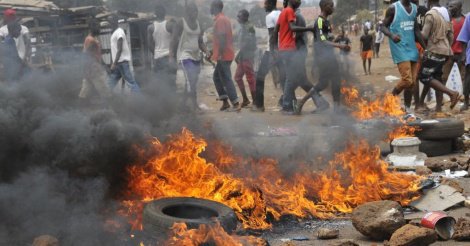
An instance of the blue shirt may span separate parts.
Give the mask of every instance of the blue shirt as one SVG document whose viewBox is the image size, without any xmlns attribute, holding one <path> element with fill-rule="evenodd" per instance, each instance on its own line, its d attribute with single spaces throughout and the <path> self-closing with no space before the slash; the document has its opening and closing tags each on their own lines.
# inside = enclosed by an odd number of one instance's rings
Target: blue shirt
<svg viewBox="0 0 470 246">
<path fill-rule="evenodd" d="M 410 61 L 417 62 L 419 57 L 418 50 L 416 46 L 415 37 L 415 30 L 414 30 L 417 13 L 417 6 L 411 3 L 412 9 L 411 13 L 407 12 L 406 8 L 399 1 L 394 3 L 395 13 L 394 19 L 390 26 L 390 30 L 392 34 L 401 36 L 401 42 L 395 43 L 391 38 L 389 39 L 392 56 L 394 63 L 397 64 Z"/>
<path fill-rule="evenodd" d="M 470 46 L 468 45 L 470 40 L 470 18 L 466 18 L 465 21 L 464 25 L 457 39 L 457 40 L 466 44 L 467 44 L 466 57 L 466 65 L 469 65 L 470 63 Z"/>
</svg>

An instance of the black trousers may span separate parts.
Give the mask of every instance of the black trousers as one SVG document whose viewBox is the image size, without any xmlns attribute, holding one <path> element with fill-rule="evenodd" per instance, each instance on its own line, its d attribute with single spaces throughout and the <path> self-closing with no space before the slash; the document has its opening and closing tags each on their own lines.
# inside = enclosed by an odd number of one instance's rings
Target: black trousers
<svg viewBox="0 0 470 246">
<path fill-rule="evenodd" d="M 273 67 L 278 67 L 280 77 L 281 87 L 284 88 L 285 76 L 285 72 L 281 65 L 281 62 L 273 57 L 272 52 L 266 51 L 263 56 L 260 63 L 256 76 L 256 94 L 255 98 L 254 105 L 260 108 L 264 107 L 264 99 L 265 79 L 266 77 Z"/>
</svg>

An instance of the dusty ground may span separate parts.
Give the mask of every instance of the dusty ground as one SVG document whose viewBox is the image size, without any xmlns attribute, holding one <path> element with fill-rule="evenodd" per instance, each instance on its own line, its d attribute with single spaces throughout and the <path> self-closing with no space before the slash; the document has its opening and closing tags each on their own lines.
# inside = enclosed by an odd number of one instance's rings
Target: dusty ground
<svg viewBox="0 0 470 246">
<path fill-rule="evenodd" d="M 266 113 L 253 113 L 246 109 L 239 113 L 219 112 L 220 102 L 216 101 L 217 96 L 212 80 L 212 67 L 206 66 L 201 76 L 199 87 L 199 97 L 200 103 L 205 110 L 202 117 L 213 124 L 216 131 L 237 148 L 261 155 L 285 159 L 294 152 L 304 151 L 304 157 L 313 157 L 331 152 L 331 145 L 324 142 L 346 142 L 347 138 L 342 131 L 336 130 L 350 120 L 331 114 L 314 115 L 307 113 L 301 116 L 285 116 L 280 113 L 276 103 L 281 93 L 280 89 L 274 88 L 270 75 L 266 82 Z M 370 242 L 354 229 L 350 221 L 346 220 L 330 222 L 317 221 L 294 223 L 296 225 L 275 227 L 272 232 L 268 232 L 263 236 L 268 239 L 271 245 L 284 245 L 283 239 L 299 236 L 311 238 L 309 242 L 294 242 L 290 245 L 326 245 L 334 241 L 319 241 L 315 239 L 314 233 L 318 226 L 323 224 L 340 229 L 340 239 L 355 239 L 361 245 L 382 245 L 382 242 Z M 359 56 L 359 46 L 358 37 L 352 37 L 354 46 L 350 58 L 354 67 L 353 71 L 360 85 L 372 88 L 377 92 L 390 91 L 395 83 L 385 82 L 385 76 L 390 75 L 399 77 L 397 70 L 391 59 L 389 48 L 387 42 L 382 46 L 380 58 L 373 60 L 372 75 L 363 76 L 362 63 Z M 267 137 L 263 135 L 271 129 L 277 127 L 286 127 L 297 130 L 296 136 L 280 137 Z M 450 213 L 457 218 L 470 215 L 470 209 L 460 208 Z M 461 115 L 458 110 L 451 113 L 451 114 L 466 121 L 467 127 L 470 126 L 470 112 Z M 439 242 L 434 245 L 468 245 L 468 243 L 446 242 Z M 470 192 L 470 181 L 462 180 L 462 185 L 468 195 Z M 303 112 L 309 112 L 313 110 L 313 104 L 308 102 Z M 331 101 L 329 89 L 323 93 Z M 297 97 L 303 96 L 304 92 L 298 89 Z M 315 166 L 320 171 L 324 166 Z"/>
</svg>

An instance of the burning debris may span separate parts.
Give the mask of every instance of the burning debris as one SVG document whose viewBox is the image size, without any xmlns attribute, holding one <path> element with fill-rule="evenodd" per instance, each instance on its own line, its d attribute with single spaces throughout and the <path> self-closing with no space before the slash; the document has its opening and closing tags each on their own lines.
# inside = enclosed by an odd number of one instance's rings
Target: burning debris
<svg viewBox="0 0 470 246">
<path fill-rule="evenodd" d="M 129 170 L 129 194 L 139 198 L 139 200 L 124 202 L 130 211 L 129 216 L 135 219 L 133 223 L 135 229 L 139 228 L 142 204 L 162 197 L 198 197 L 223 203 L 234 209 L 244 228 L 255 229 L 266 229 L 271 227 L 270 218 L 278 220 L 285 215 L 291 215 L 302 218 L 312 215 L 319 218 L 332 218 L 344 213 L 350 213 L 354 207 L 366 202 L 389 199 L 398 201 L 405 205 L 419 197 L 419 185 L 420 177 L 387 171 L 387 164 L 380 159 L 380 152 L 378 148 L 369 147 L 365 141 L 357 145 L 352 144 L 343 152 L 337 154 L 335 159 L 330 162 L 330 171 L 318 173 L 305 169 L 297 174 L 291 179 L 283 176 L 276 161 L 271 159 L 256 160 L 243 158 L 228 152 L 215 152 L 216 160 L 225 160 L 221 164 L 213 163 L 202 157 L 206 148 L 209 153 L 211 148 L 204 139 L 196 137 L 188 130 L 184 129 L 181 134 L 173 135 L 164 143 L 157 140 L 153 140 L 154 154 L 144 166 L 132 166 Z"/>
</svg>

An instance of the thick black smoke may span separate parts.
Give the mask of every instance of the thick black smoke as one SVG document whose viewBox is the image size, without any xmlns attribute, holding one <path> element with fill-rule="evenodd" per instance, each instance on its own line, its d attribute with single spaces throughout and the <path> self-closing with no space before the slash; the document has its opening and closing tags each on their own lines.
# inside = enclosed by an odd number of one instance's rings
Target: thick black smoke
<svg viewBox="0 0 470 246">
<path fill-rule="evenodd" d="M 116 202 L 125 190 L 126 178 L 126 167 L 132 164 L 138 164 L 137 148 L 146 150 L 152 136 L 164 139 L 167 134 L 178 132 L 184 126 L 198 126 L 198 119 L 189 114 L 176 114 L 178 96 L 159 84 L 151 74 L 139 76 L 144 86 L 142 94 L 135 95 L 129 94 L 116 96 L 101 104 L 79 101 L 78 96 L 81 85 L 81 71 L 76 64 L 71 64 L 65 68 L 46 74 L 35 72 L 25 77 L 23 81 L 13 84 L 0 84 L 0 219 L 0 245 L 28 245 L 37 235 L 48 234 L 58 237 L 62 245 L 120 245 L 113 242 L 117 239 L 104 230 L 105 214 L 116 215 Z"/>
</svg>

